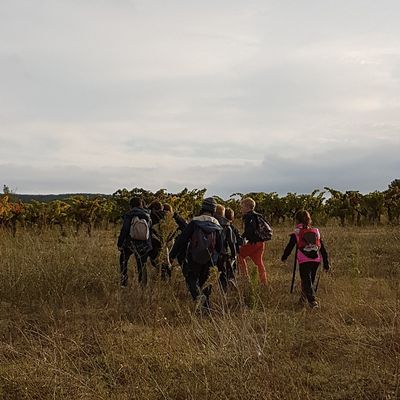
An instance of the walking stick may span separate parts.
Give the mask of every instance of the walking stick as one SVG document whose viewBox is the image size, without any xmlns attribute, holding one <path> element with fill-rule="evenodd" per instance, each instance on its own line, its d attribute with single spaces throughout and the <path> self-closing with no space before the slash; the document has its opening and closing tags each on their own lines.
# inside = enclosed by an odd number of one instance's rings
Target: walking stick
<svg viewBox="0 0 400 400">
<path fill-rule="evenodd" d="M 296 271 L 297 263 L 297 254 L 298 250 L 296 245 L 295 257 L 294 258 L 294 263 L 292 279 L 290 293 L 293 293 L 294 286 L 295 280 Z"/>
<path fill-rule="evenodd" d="M 318 289 L 319 284 L 321 276 L 321 270 L 319 270 L 317 280 L 315 286 L 314 292 L 316 293 Z"/>
</svg>

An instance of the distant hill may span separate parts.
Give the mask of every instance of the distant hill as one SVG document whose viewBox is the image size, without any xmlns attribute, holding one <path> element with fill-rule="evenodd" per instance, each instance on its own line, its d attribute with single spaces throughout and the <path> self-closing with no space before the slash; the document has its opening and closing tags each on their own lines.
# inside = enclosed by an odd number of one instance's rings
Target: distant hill
<svg viewBox="0 0 400 400">
<path fill-rule="evenodd" d="M 82 193 L 77 193 L 55 194 L 48 194 L 44 195 L 38 194 L 17 194 L 13 193 L 12 195 L 14 199 L 20 200 L 23 202 L 30 202 L 34 201 L 45 202 L 49 202 L 55 200 L 65 200 L 71 197 L 76 196 L 86 196 L 92 198 L 99 196 L 107 198 L 112 196 L 104 194 Z"/>
</svg>

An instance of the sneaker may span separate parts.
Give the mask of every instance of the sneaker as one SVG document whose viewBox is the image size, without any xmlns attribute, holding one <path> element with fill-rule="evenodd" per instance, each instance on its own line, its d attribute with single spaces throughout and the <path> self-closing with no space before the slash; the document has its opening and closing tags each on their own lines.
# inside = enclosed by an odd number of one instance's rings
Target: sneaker
<svg viewBox="0 0 400 400">
<path fill-rule="evenodd" d="M 207 301 L 207 297 L 203 294 L 201 295 L 199 295 L 196 300 L 196 310 L 199 309 L 200 309 L 205 305 Z"/>
<path fill-rule="evenodd" d="M 309 303 L 309 304 L 312 309 L 319 308 L 319 305 L 317 301 L 313 301 Z"/>
</svg>

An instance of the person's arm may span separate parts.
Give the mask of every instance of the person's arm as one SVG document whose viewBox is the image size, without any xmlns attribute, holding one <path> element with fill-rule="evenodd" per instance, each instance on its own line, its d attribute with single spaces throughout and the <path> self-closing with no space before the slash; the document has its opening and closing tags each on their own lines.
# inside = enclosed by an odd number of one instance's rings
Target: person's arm
<svg viewBox="0 0 400 400">
<path fill-rule="evenodd" d="M 321 246 L 320 251 L 323 261 L 323 266 L 324 270 L 328 271 L 330 268 L 329 260 L 327 251 L 322 240 L 321 241 Z"/>
<path fill-rule="evenodd" d="M 233 230 L 231 226 L 229 226 L 227 237 L 227 240 L 230 251 L 231 257 L 236 257 L 236 248 L 234 240 L 234 234 Z"/>
<path fill-rule="evenodd" d="M 123 223 L 117 243 L 118 248 L 120 248 L 124 246 L 126 240 L 129 235 L 131 222 L 131 218 L 130 217 L 125 215 L 123 221 Z"/>
<path fill-rule="evenodd" d="M 223 248 L 222 237 L 221 232 L 223 231 L 216 231 L 216 241 L 215 250 L 219 255 L 222 252 Z"/>
<path fill-rule="evenodd" d="M 185 228 L 186 228 L 188 224 L 181 216 L 176 213 L 174 213 L 173 217 L 175 221 L 178 226 L 179 229 L 183 232 Z"/>
<path fill-rule="evenodd" d="M 236 237 L 236 253 L 240 252 L 239 251 L 239 248 L 242 244 L 243 246 L 243 239 L 237 228 L 233 225 L 231 225 L 233 232 L 233 233 Z"/>
<path fill-rule="evenodd" d="M 177 239 L 173 246 L 173 247 L 170 252 L 169 256 L 171 260 L 176 258 L 187 246 L 192 235 L 193 235 L 194 229 L 194 223 L 189 223 L 182 233 Z"/>
<path fill-rule="evenodd" d="M 281 258 L 282 261 L 286 261 L 287 259 L 290 255 L 294 247 L 296 246 L 297 242 L 296 235 L 291 233 L 289 241 L 287 245 Z"/>
</svg>

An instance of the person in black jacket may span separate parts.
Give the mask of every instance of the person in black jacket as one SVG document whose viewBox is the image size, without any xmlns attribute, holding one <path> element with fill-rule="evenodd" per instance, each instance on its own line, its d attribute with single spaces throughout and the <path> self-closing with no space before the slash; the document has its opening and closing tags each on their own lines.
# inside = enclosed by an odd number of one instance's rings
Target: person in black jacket
<svg viewBox="0 0 400 400">
<path fill-rule="evenodd" d="M 176 241 L 170 253 L 170 259 L 173 260 L 180 254 L 184 253 L 187 255 L 182 266 L 182 271 L 185 277 L 188 288 L 193 300 L 197 300 L 202 307 L 209 308 L 209 297 L 211 293 L 211 286 L 204 287 L 210 272 L 210 268 L 216 264 L 219 255 L 222 249 L 221 234 L 222 229 L 219 223 L 214 217 L 216 206 L 216 201 L 212 198 L 206 198 L 203 202 L 199 216 L 193 218 Z"/>
<path fill-rule="evenodd" d="M 291 235 L 288 243 L 281 258 L 284 263 L 290 255 L 294 247 L 296 247 L 296 261 L 299 265 L 302 293 L 300 302 L 303 303 L 307 300 L 311 308 L 316 308 L 319 306 L 315 296 L 315 291 L 314 286 L 317 270 L 322 260 L 324 271 L 330 271 L 330 266 L 327 251 L 321 237 L 319 230 L 312 226 L 312 220 L 309 212 L 305 210 L 301 210 L 296 213 L 296 226 L 294 231 Z M 306 234 L 308 235 L 308 242 Z"/>
<path fill-rule="evenodd" d="M 219 203 L 216 208 L 215 217 L 218 221 L 222 228 L 222 250 L 220 254 L 217 262 L 217 266 L 220 273 L 219 278 L 220 285 L 223 291 L 227 293 L 228 286 L 228 282 L 234 282 L 234 274 L 233 265 L 236 259 L 237 254 L 236 249 L 236 237 L 234 233 L 230 222 L 225 216 L 225 207 Z"/>
<path fill-rule="evenodd" d="M 160 265 L 160 256 L 162 249 L 162 245 L 163 239 L 159 227 L 160 227 L 160 223 L 165 217 L 167 213 L 163 210 L 163 206 L 160 201 L 155 200 L 149 205 L 150 215 L 152 223 L 152 232 L 151 236 L 152 248 L 149 253 L 150 262 L 154 268 L 161 271 L 161 278 L 165 280 L 169 272 L 165 268 L 163 264 Z"/>
<path fill-rule="evenodd" d="M 258 235 L 257 231 L 257 227 L 259 223 L 258 219 L 261 215 L 254 211 L 256 204 L 252 198 L 248 197 L 241 201 L 241 208 L 244 225 L 244 232 L 242 236 L 244 241 L 243 245 L 240 247 L 239 260 L 241 271 L 244 275 L 248 276 L 248 269 L 246 259 L 248 257 L 255 263 L 258 269 L 260 282 L 263 286 L 267 284 L 267 278 L 266 271 L 263 259 L 265 244 Z"/>
<path fill-rule="evenodd" d="M 146 264 L 151 248 L 152 250 L 151 235 L 151 221 L 150 212 L 144 208 L 143 202 L 141 198 L 135 197 L 130 200 L 131 210 L 126 213 L 123 218 L 123 223 L 117 243 L 118 248 L 120 251 L 120 283 L 121 287 L 126 287 L 128 282 L 128 261 L 131 255 L 134 254 L 136 260 L 138 276 L 138 280 L 143 286 L 147 284 L 147 275 Z M 147 240 L 134 240 L 130 234 L 132 221 L 134 217 L 144 220 L 148 224 L 149 234 Z"/>
</svg>

